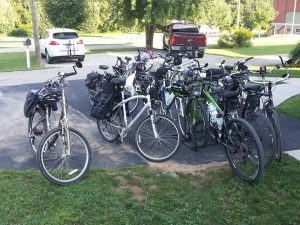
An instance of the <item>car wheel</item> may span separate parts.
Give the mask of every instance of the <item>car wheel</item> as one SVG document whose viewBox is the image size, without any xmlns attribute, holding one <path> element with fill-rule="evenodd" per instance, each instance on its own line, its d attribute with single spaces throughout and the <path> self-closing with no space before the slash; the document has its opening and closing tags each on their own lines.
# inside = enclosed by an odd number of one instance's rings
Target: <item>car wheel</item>
<svg viewBox="0 0 300 225">
<path fill-rule="evenodd" d="M 83 62 L 85 58 L 85 56 L 81 56 L 78 60 L 79 62 Z"/>
<path fill-rule="evenodd" d="M 45 55 L 41 53 L 41 58 L 45 58 L 46 56 Z"/>
<path fill-rule="evenodd" d="M 49 56 L 48 52 L 46 50 L 46 60 L 48 64 L 52 64 L 53 62 L 53 58 Z"/>
</svg>

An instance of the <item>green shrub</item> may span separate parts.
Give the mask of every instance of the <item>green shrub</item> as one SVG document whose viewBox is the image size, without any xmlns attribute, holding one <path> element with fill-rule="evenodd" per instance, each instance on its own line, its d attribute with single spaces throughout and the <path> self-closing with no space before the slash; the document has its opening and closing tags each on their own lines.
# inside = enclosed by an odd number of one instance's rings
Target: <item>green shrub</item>
<svg viewBox="0 0 300 225">
<path fill-rule="evenodd" d="M 291 57 L 293 61 L 292 65 L 295 67 L 300 67 L 300 41 L 296 46 L 290 53 L 290 57 Z"/>
<path fill-rule="evenodd" d="M 254 34 L 250 31 L 249 30 L 244 28 L 240 28 L 239 30 L 234 31 L 234 33 L 232 34 L 224 34 L 219 37 L 218 42 L 218 46 L 222 48 L 245 47 L 249 47 L 252 46 L 251 39 L 255 38 L 254 37 Z"/>
<path fill-rule="evenodd" d="M 240 29 L 235 31 L 232 36 L 232 37 L 234 44 L 235 47 L 248 47 L 252 46 L 251 39 L 255 38 L 254 37 L 254 34 L 249 30 L 244 28 L 240 28 Z"/>
<path fill-rule="evenodd" d="M 224 48 L 233 48 L 234 44 L 232 38 L 233 37 L 229 34 L 222 34 L 218 39 L 217 43 L 219 47 Z"/>
<path fill-rule="evenodd" d="M 33 35 L 33 31 L 31 26 L 27 25 L 23 25 L 18 28 L 13 29 L 9 34 L 9 36 L 22 37 L 32 37 Z"/>
</svg>

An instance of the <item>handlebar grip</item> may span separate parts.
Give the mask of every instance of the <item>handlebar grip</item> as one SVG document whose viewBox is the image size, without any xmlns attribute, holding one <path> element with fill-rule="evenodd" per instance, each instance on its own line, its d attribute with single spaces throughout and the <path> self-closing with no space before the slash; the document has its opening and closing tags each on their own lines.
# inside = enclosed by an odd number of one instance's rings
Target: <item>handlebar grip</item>
<svg viewBox="0 0 300 225">
<path fill-rule="evenodd" d="M 65 73 L 61 76 L 66 77 L 68 77 L 73 75 L 77 75 L 76 74 L 75 72 L 70 72 L 72 73 Z"/>
<path fill-rule="evenodd" d="M 280 60 L 281 60 L 281 64 L 284 65 L 284 64 L 283 60 L 281 56 L 279 56 Z"/>
<path fill-rule="evenodd" d="M 254 58 L 255 57 L 251 57 L 249 58 L 248 58 L 244 61 L 246 62 Z"/>
</svg>

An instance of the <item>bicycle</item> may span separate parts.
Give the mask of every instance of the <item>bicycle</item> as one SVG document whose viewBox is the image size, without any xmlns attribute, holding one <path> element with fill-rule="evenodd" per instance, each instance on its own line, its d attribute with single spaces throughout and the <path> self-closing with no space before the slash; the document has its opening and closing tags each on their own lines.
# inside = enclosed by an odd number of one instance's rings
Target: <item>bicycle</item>
<svg viewBox="0 0 300 225">
<path fill-rule="evenodd" d="M 98 131 L 105 141 L 114 142 L 120 139 L 122 143 L 128 132 L 143 114 L 147 111 L 148 116 L 139 123 L 135 132 L 135 144 L 140 155 L 149 161 L 158 162 L 162 162 L 167 160 L 174 156 L 178 152 L 181 141 L 181 136 L 177 127 L 173 120 L 163 115 L 159 115 L 152 109 L 151 98 L 149 92 L 151 85 L 148 86 L 146 95 L 139 95 L 125 98 L 124 93 L 124 86 L 127 81 L 123 78 L 115 78 L 105 85 L 107 85 L 106 91 L 102 95 L 98 104 L 92 110 L 92 114 L 97 120 Z M 126 111 L 126 103 L 137 99 L 144 101 L 144 106 L 133 119 L 129 123 Z M 152 76 L 144 75 L 140 78 L 153 82 Z"/>
<path fill-rule="evenodd" d="M 279 56 L 279 57 L 281 61 L 281 65 L 275 65 L 272 69 L 268 70 L 265 66 L 259 68 L 261 69 L 257 70 L 250 70 L 249 72 L 253 74 L 259 74 L 260 78 L 260 80 L 259 81 L 249 78 L 249 81 L 260 86 L 261 87 L 261 91 L 260 95 L 263 96 L 262 103 L 262 111 L 268 119 L 270 121 L 275 133 L 276 139 L 276 146 L 275 157 L 280 163 L 282 156 L 282 136 L 281 131 L 278 114 L 273 102 L 273 95 L 272 90 L 275 86 L 288 79 L 290 75 L 289 71 L 286 73 L 282 75 L 281 79 L 272 82 L 270 81 L 266 81 L 266 74 L 271 73 L 275 70 L 273 69 L 285 68 L 286 65 L 292 63 L 292 60 L 290 59 L 284 62 L 281 56 Z"/>
<path fill-rule="evenodd" d="M 173 86 L 173 91 L 178 93 L 180 95 L 186 95 L 188 92 L 186 85 L 200 88 L 199 95 L 202 99 L 203 103 L 207 106 L 208 112 L 208 132 L 215 137 L 217 141 L 225 146 L 225 152 L 230 165 L 234 173 L 244 180 L 251 183 L 255 183 L 259 181 L 263 174 L 264 168 L 264 156 L 262 144 L 254 128 L 245 120 L 238 117 L 236 110 L 239 106 L 235 100 L 239 93 L 235 91 L 220 91 L 219 94 L 220 98 L 213 97 L 210 93 L 211 92 L 210 87 L 213 79 L 220 79 L 223 75 L 218 77 L 198 78 L 191 81 L 183 81 Z"/>
<path fill-rule="evenodd" d="M 62 103 L 62 109 L 58 127 L 49 131 L 44 135 L 39 144 L 36 157 L 39 169 L 45 178 L 52 183 L 59 185 L 68 185 L 73 183 L 82 179 L 89 169 L 91 158 L 91 151 L 88 143 L 85 137 L 80 132 L 73 128 L 69 127 L 67 113 L 67 105 L 65 95 L 65 89 L 68 85 L 66 78 L 73 75 L 77 74 L 75 67 L 81 68 L 82 66 L 81 62 L 76 62 L 76 66 L 73 66 L 74 72 L 68 73 L 58 73 L 58 77 L 52 79 L 45 83 L 44 87 L 37 93 L 41 101 L 50 104 L 54 102 L 61 101 Z M 46 116 L 43 120 L 47 120 Z"/>
</svg>

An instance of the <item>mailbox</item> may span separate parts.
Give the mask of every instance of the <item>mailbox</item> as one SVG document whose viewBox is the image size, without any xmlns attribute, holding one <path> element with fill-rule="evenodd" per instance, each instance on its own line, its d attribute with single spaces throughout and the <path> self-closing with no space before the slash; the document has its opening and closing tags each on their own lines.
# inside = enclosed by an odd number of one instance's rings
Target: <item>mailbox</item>
<svg viewBox="0 0 300 225">
<path fill-rule="evenodd" d="M 30 39 L 27 39 L 23 42 L 24 46 L 31 46 L 31 40 Z"/>
</svg>

